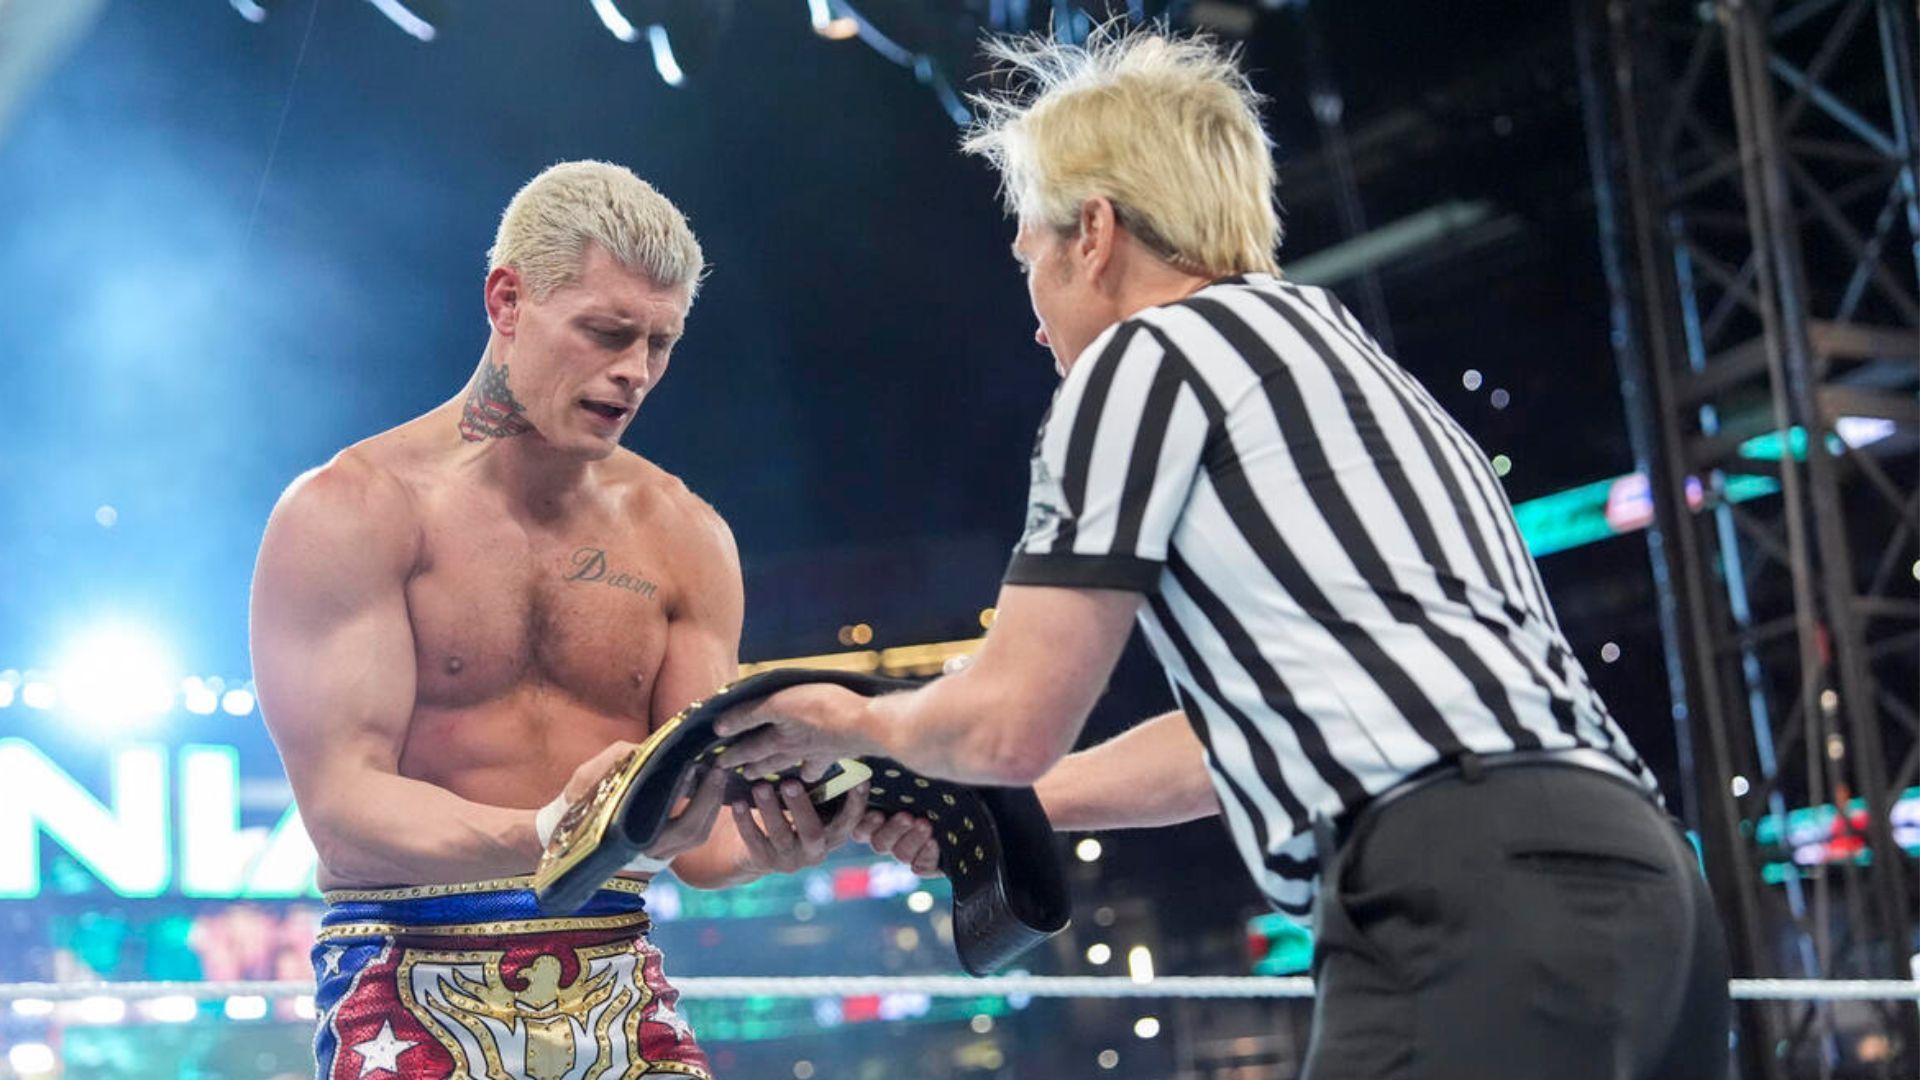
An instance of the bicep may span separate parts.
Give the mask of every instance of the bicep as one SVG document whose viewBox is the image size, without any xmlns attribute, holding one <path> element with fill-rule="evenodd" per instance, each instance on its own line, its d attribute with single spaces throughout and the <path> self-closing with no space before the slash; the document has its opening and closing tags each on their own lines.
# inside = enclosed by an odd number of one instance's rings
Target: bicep
<svg viewBox="0 0 1920 1080">
<path fill-rule="evenodd" d="M 308 803 L 329 792 L 339 792 L 355 771 L 368 769 L 395 774 L 414 702 L 416 675 L 414 645 L 405 599 L 405 564 L 398 544 L 381 533 L 391 522 L 360 516 L 365 505 L 345 504 L 324 491 L 295 491 L 277 508 L 264 537 L 254 579 L 251 634 L 255 680 L 263 715 L 298 794 Z"/>
<path fill-rule="evenodd" d="M 655 728 L 693 701 L 706 697 L 739 676 L 739 645 L 745 613 L 741 567 L 731 534 L 717 516 L 707 510 L 694 535 L 696 542 L 690 545 L 681 600 L 668 622 L 668 641 L 654 686 L 651 723 Z"/>
</svg>

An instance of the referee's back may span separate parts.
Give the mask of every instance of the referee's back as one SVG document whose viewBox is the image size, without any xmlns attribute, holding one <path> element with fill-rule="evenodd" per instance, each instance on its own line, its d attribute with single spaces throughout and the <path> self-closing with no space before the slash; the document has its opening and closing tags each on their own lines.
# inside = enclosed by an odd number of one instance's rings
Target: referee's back
<svg viewBox="0 0 1920 1080">
<path fill-rule="evenodd" d="M 1036 442 L 1027 528 L 1009 569 L 1008 583 L 1128 588 L 1147 594 L 1141 624 L 1203 740 L 1226 819 L 1247 866 L 1275 906 L 1299 916 L 1310 910 L 1316 866 L 1309 826 L 1316 815 L 1337 818 L 1430 764 L 1459 755 L 1584 746 L 1601 749 L 1650 791 L 1655 783 L 1570 653 L 1497 478 L 1481 450 L 1415 380 L 1386 356 L 1332 294 L 1256 273 L 1218 281 L 1182 301 L 1143 310 L 1095 339 L 1065 377 Z"/>
</svg>

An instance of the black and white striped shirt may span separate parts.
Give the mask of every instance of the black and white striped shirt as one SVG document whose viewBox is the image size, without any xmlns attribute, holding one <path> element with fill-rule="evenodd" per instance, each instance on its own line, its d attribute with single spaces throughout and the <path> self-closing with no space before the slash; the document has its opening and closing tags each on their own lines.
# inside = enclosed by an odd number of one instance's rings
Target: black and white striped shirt
<svg viewBox="0 0 1920 1080">
<path fill-rule="evenodd" d="M 1413 378 L 1387 357 L 1330 293 L 1255 274 L 1215 283 L 1184 300 L 1140 312 L 1108 329 L 1083 352 L 1057 392 L 1035 448 L 1027 525 L 1007 573 L 1008 584 L 1122 588 L 1147 594 L 1140 622 L 1200 738 L 1229 829 L 1256 882 L 1279 909 L 1304 918 L 1314 896 L 1313 816 L 1338 816 L 1437 760 L 1462 753 L 1583 746 L 1603 749 L 1651 790 L 1655 783 L 1570 653 L 1500 485 L 1484 454 Z"/>
</svg>

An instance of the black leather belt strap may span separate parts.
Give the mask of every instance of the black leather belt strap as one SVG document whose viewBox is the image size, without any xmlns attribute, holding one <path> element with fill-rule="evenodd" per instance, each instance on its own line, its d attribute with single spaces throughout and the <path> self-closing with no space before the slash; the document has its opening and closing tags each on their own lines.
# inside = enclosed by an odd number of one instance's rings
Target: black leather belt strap
<svg viewBox="0 0 1920 1080">
<path fill-rule="evenodd" d="M 984 976 L 1066 927 L 1071 904 L 1051 825 L 1031 788 L 972 787 L 923 777 L 890 759 L 874 757 L 844 762 L 811 790 L 827 814 L 859 777 L 870 782 L 869 807 L 886 813 L 905 812 L 929 821 L 940 844 L 940 868 L 952 882 L 954 942 L 961 964 L 969 973 Z M 736 740 L 717 737 L 712 726 L 722 713 L 802 683 L 833 683 L 869 696 L 912 688 L 916 684 L 861 673 L 807 669 L 775 669 L 745 678 L 688 707 L 663 725 L 599 783 L 590 799 L 568 808 L 535 873 L 534 889 L 542 910 L 554 914 L 576 911 L 607 878 L 653 842 L 667 821 L 680 785 Z"/>
</svg>

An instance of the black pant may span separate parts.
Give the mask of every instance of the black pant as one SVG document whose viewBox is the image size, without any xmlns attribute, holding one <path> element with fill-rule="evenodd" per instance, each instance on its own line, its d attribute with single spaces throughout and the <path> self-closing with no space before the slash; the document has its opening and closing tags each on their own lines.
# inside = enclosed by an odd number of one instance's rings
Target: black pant
<svg viewBox="0 0 1920 1080">
<path fill-rule="evenodd" d="M 1323 877 L 1318 903 L 1314 970 L 1318 995 L 1304 1080 L 1696 1080 L 1725 1080 L 1729 1072 L 1727 959 L 1720 924 L 1691 849 L 1672 821 L 1627 783 L 1584 768 L 1528 764 L 1442 780 L 1365 814 Z"/>
</svg>

